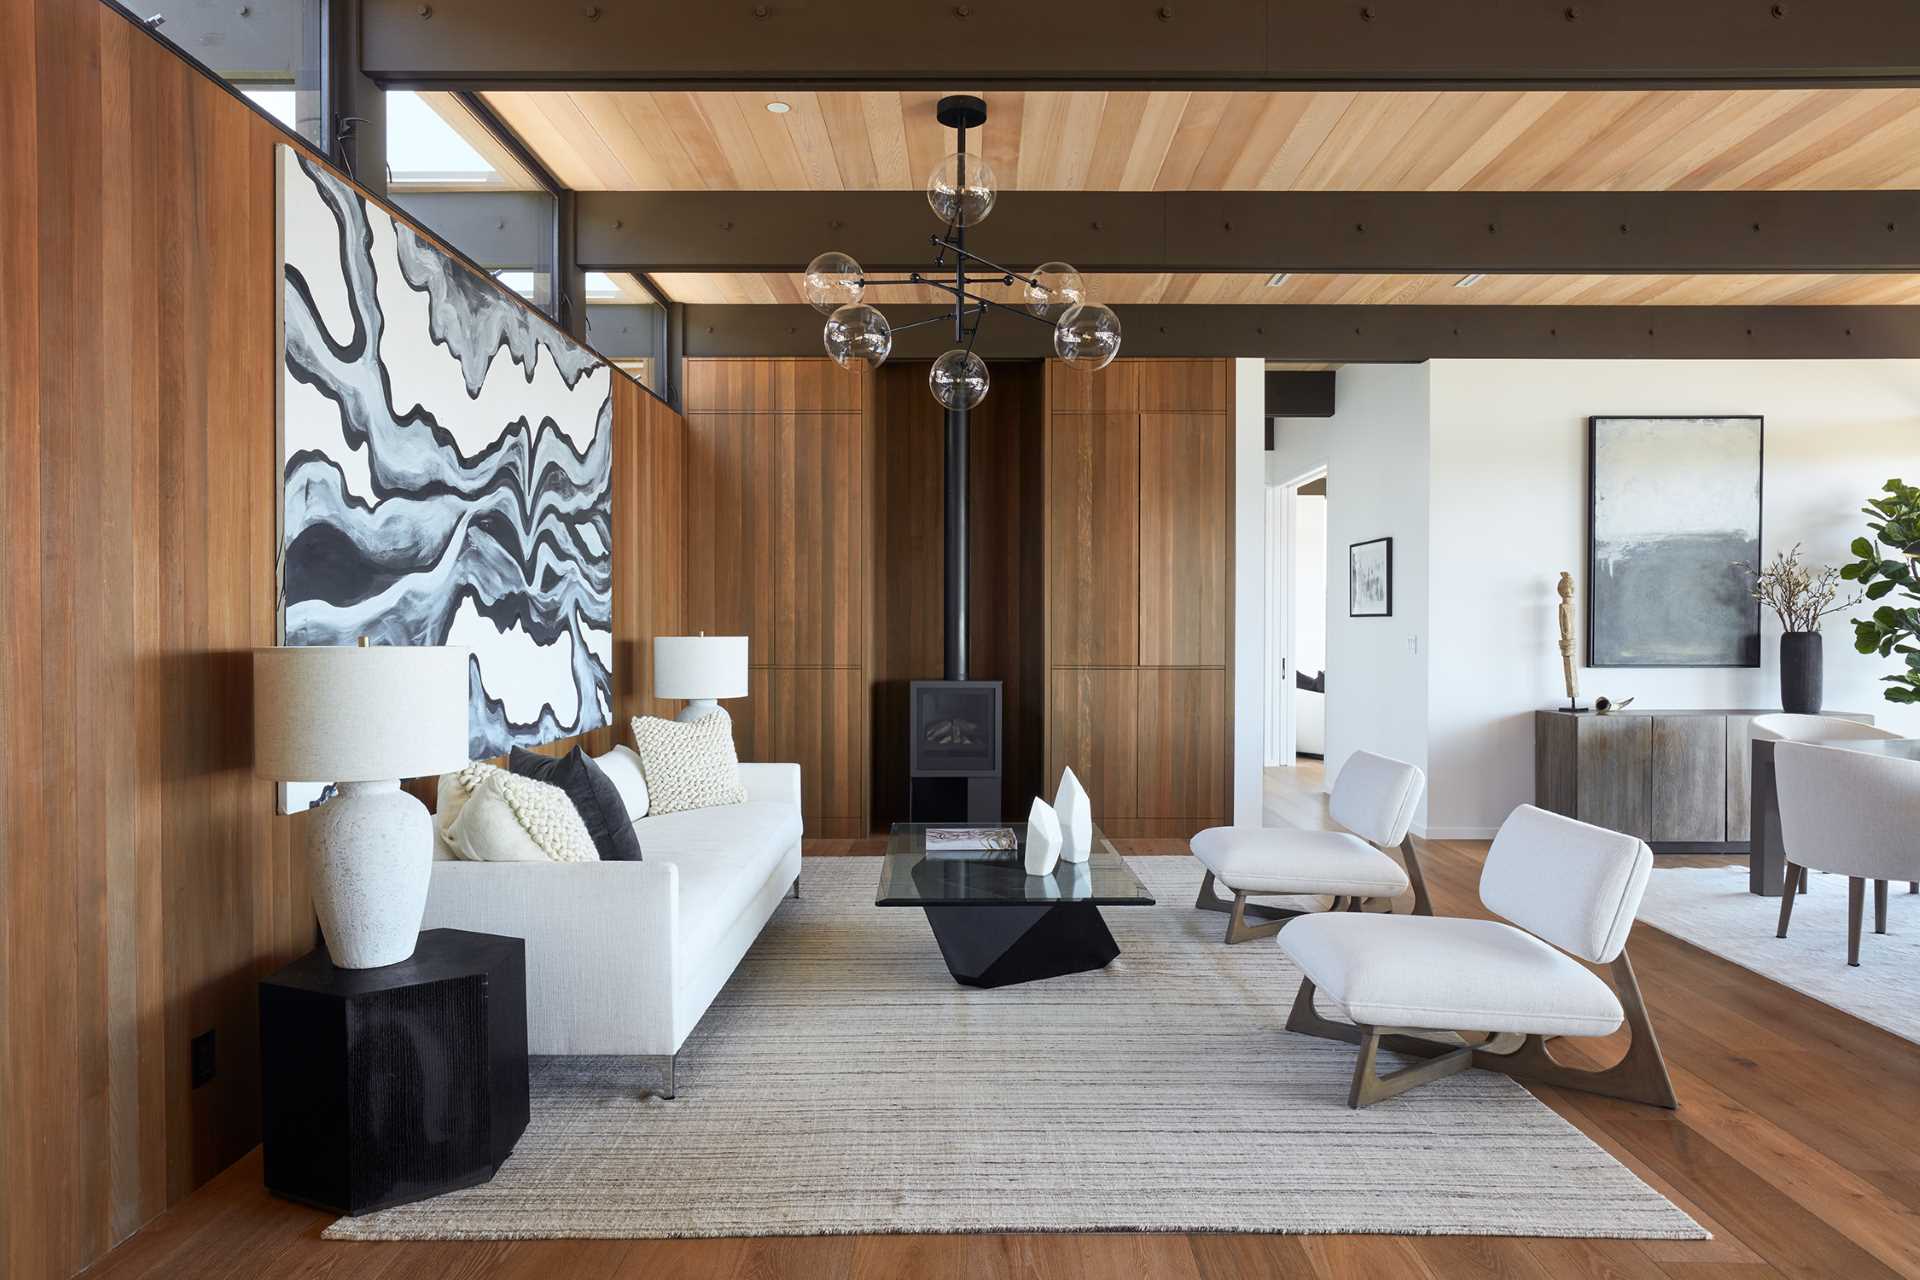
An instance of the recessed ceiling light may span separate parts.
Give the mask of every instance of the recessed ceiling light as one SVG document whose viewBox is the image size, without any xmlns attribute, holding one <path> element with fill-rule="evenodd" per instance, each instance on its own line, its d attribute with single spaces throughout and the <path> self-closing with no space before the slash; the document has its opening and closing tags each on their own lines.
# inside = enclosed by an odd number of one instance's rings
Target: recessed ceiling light
<svg viewBox="0 0 1920 1280">
<path fill-rule="evenodd" d="M 765 109 L 770 113 L 778 115 L 788 113 L 791 109 L 790 104 L 784 101 L 775 100 L 765 103 Z"/>
<path fill-rule="evenodd" d="M 1454 288 L 1470 288 L 1485 280 L 1485 273 L 1471 273 L 1456 280 Z"/>
<path fill-rule="evenodd" d="M 1283 272 L 1276 272 L 1270 275 L 1266 283 L 1267 287 L 1278 287 L 1284 285 L 1290 278 L 1291 273 Z"/>
</svg>

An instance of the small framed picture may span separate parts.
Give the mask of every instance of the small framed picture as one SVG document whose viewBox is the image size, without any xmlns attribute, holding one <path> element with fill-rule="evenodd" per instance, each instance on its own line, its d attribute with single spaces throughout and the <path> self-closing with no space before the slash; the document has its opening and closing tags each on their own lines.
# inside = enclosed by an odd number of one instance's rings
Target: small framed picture
<svg viewBox="0 0 1920 1280">
<path fill-rule="evenodd" d="M 1349 545 L 1349 617 L 1392 617 L 1392 537 L 1384 537 Z"/>
</svg>

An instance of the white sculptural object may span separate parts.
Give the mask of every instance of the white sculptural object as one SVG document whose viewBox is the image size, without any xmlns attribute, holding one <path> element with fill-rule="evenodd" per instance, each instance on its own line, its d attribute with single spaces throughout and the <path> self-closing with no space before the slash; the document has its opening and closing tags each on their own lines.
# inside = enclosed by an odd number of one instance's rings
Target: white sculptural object
<svg viewBox="0 0 1920 1280">
<path fill-rule="evenodd" d="M 1067 863 L 1084 863 L 1089 860 L 1092 848 L 1092 824 L 1090 798 L 1070 766 L 1063 771 L 1053 804 L 1064 842 L 1061 857 Z"/>
<path fill-rule="evenodd" d="M 1024 868 L 1029 876 L 1046 876 L 1051 874 L 1059 861 L 1063 842 L 1060 822 L 1052 807 L 1036 796 L 1028 818 Z"/>
</svg>

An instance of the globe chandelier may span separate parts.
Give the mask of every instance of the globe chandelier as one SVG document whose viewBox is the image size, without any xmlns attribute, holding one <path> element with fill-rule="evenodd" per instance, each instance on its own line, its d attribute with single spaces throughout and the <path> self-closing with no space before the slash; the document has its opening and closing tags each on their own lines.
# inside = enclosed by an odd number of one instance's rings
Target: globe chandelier
<svg viewBox="0 0 1920 1280">
<path fill-rule="evenodd" d="M 986 103 L 975 96 L 956 95 L 941 99 L 935 111 L 939 122 L 956 132 L 956 147 L 927 179 L 926 192 L 933 213 L 946 224 L 944 232 L 928 237 L 936 251 L 932 271 L 913 271 L 898 279 L 869 278 L 856 259 L 837 250 L 820 254 L 805 268 L 804 291 L 807 301 L 828 317 L 822 334 L 826 351 L 841 367 L 878 367 L 890 356 L 895 333 L 926 324 L 951 323 L 955 346 L 936 359 L 928 376 L 932 394 L 946 409 L 963 413 L 982 402 L 991 384 L 987 365 L 973 350 L 982 319 L 991 311 L 1003 311 L 1051 326 L 1053 352 L 1067 363 L 1092 371 L 1107 366 L 1120 351 L 1121 323 L 1111 308 L 1089 300 L 1083 275 L 1066 262 L 1044 262 L 1027 275 L 1005 268 L 966 249 L 966 233 L 989 216 L 999 195 L 992 168 L 983 157 L 967 153 L 967 132 L 986 122 Z M 864 298 L 870 288 L 918 285 L 950 294 L 952 311 L 896 326 Z M 986 283 L 1020 287 L 1023 305 L 1016 306 L 982 295 L 972 287 Z"/>
</svg>

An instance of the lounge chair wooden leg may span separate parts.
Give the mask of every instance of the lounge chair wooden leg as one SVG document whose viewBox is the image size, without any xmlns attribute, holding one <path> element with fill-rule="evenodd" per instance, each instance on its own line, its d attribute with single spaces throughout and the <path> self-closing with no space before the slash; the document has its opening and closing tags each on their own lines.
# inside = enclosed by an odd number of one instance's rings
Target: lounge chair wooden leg
<svg viewBox="0 0 1920 1280">
<path fill-rule="evenodd" d="M 1874 887 L 1875 933 L 1883 935 L 1887 933 L 1889 883 L 1885 880 L 1875 880 Z"/>
<path fill-rule="evenodd" d="M 1864 877 L 1849 877 L 1848 936 L 1847 962 L 1850 967 L 1858 967 L 1864 909 L 1865 881 Z"/>
<path fill-rule="evenodd" d="M 1414 895 L 1413 914 L 1431 916 L 1433 912 L 1424 877 L 1415 848 L 1413 839 L 1410 834 L 1403 841 L 1400 847 L 1405 867 Z"/>
<path fill-rule="evenodd" d="M 1803 869 L 1790 861 L 1785 864 L 1783 876 L 1783 885 L 1776 937 L 1783 939 L 1787 937 L 1790 919 Z"/>
<path fill-rule="evenodd" d="M 1679 1104 L 1629 957 L 1623 949 L 1610 968 L 1632 1039 L 1626 1056 L 1608 1068 L 1593 1070 L 1568 1067 L 1552 1059 L 1541 1036 L 1528 1036 L 1518 1049 L 1508 1053 L 1486 1047 L 1475 1053 L 1475 1066 L 1504 1073 L 1521 1081 L 1561 1087 L 1672 1109 Z"/>
<path fill-rule="evenodd" d="M 1378 1074 L 1376 1064 L 1378 1051 L 1387 1032 L 1379 1028 L 1359 1027 L 1361 1038 L 1347 1103 L 1351 1109 L 1358 1109 L 1396 1096 L 1420 1085 L 1466 1071 L 1473 1065 L 1474 1050 L 1470 1047 L 1461 1047 L 1382 1076 Z"/>
<path fill-rule="evenodd" d="M 1306 913 L 1286 908 L 1249 903 L 1246 894 L 1236 891 L 1232 901 L 1220 898 L 1213 873 L 1209 870 L 1204 875 L 1195 904 L 1196 908 L 1224 913 L 1230 915 L 1225 940 L 1229 945 L 1272 936 L 1289 920 Z M 1265 923 L 1247 924 L 1249 918 Z"/>
</svg>

